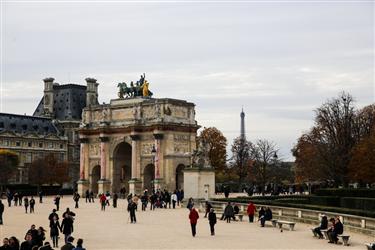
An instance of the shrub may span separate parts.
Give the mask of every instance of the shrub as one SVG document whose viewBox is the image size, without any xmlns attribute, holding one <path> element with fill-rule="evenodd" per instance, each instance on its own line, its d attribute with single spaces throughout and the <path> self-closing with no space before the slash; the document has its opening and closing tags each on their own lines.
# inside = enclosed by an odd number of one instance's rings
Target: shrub
<svg viewBox="0 0 375 250">
<path fill-rule="evenodd" d="M 375 189 L 365 189 L 363 188 L 359 189 L 341 188 L 343 189 L 331 188 L 329 189 L 319 189 L 316 191 L 316 195 L 319 196 L 331 196 L 350 197 L 360 197 L 375 198 Z"/>
</svg>

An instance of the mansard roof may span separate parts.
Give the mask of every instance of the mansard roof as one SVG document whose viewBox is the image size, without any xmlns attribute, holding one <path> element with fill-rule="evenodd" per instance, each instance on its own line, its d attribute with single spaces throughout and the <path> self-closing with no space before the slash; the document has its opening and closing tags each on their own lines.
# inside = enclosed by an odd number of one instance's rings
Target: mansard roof
<svg viewBox="0 0 375 250">
<path fill-rule="evenodd" d="M 51 119 L 31 116 L 14 114 L 0 113 L 0 132 L 11 132 L 19 134 L 25 134 L 34 133 L 47 135 L 49 134 L 59 136 L 59 131 L 53 123 Z"/>
<path fill-rule="evenodd" d="M 81 120 L 82 111 L 85 106 L 86 108 L 86 86 L 74 84 L 68 84 L 62 85 L 54 84 L 53 89 L 54 94 L 53 99 L 54 104 L 53 107 L 53 119 L 62 120 Z M 40 117 L 44 115 L 44 106 L 43 108 L 44 96 L 40 101 L 38 106 L 34 112 L 33 116 L 38 116 Z"/>
</svg>

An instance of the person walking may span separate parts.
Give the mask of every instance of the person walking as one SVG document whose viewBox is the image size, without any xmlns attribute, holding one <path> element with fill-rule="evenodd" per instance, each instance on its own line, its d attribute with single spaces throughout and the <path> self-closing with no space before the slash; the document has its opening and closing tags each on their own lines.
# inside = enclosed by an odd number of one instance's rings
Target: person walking
<svg viewBox="0 0 375 250">
<path fill-rule="evenodd" d="M 196 233 L 196 228 L 197 222 L 199 218 L 199 214 L 198 213 L 194 207 L 193 205 L 190 210 L 189 216 L 190 224 L 191 224 L 192 236 L 195 237 Z"/>
<path fill-rule="evenodd" d="M 43 203 L 43 191 L 41 191 L 43 190 L 39 191 L 38 195 L 39 193 L 39 203 Z"/>
<path fill-rule="evenodd" d="M 230 223 L 232 217 L 234 217 L 234 211 L 232 206 L 230 202 L 228 202 L 228 203 L 224 210 L 224 218 L 226 219 L 227 223 Z"/>
<path fill-rule="evenodd" d="M 30 213 L 34 213 L 35 200 L 32 195 L 31 198 L 29 202 L 30 208 Z"/>
<path fill-rule="evenodd" d="M 77 193 L 79 192 L 75 192 L 75 193 L 73 198 L 75 202 L 75 208 L 79 208 L 78 201 L 79 203 L 80 195 Z"/>
<path fill-rule="evenodd" d="M 71 216 L 67 213 L 66 213 L 62 222 L 61 227 L 62 233 L 64 234 L 65 238 L 65 243 L 68 243 L 68 238 L 73 232 L 73 220 Z"/>
<path fill-rule="evenodd" d="M 176 192 L 174 192 L 171 196 L 172 206 L 174 210 L 176 206 L 176 204 L 178 200 Z"/>
<path fill-rule="evenodd" d="M 256 208 L 254 204 L 250 201 L 247 208 L 247 214 L 249 218 L 249 223 L 253 223 L 254 219 L 254 215 L 256 211 Z"/>
<path fill-rule="evenodd" d="M 101 211 L 105 211 L 106 203 L 106 196 L 103 194 L 101 194 L 99 199 L 100 201 L 101 207 Z"/>
<path fill-rule="evenodd" d="M 24 199 L 24 201 L 25 213 L 27 213 L 29 205 L 29 201 L 27 195 Z"/>
<path fill-rule="evenodd" d="M 58 246 L 59 232 L 61 232 L 61 226 L 60 224 L 57 216 L 53 216 L 52 221 L 50 221 L 50 236 L 52 240 L 54 249 L 55 247 L 57 248 Z"/>
<path fill-rule="evenodd" d="M 118 194 L 115 192 L 113 195 L 113 207 L 116 208 L 117 208 L 117 206 Z M 78 242 L 77 243 L 78 245 Z"/>
<path fill-rule="evenodd" d="M 94 195 L 93 191 L 90 191 L 90 195 L 89 198 L 90 196 L 89 201 L 91 200 L 94 204 Z"/>
<path fill-rule="evenodd" d="M 58 195 L 57 195 L 54 200 L 54 202 L 56 206 L 56 211 L 59 211 L 60 200 L 60 196 Z"/>
<path fill-rule="evenodd" d="M 208 216 L 209 224 L 210 226 L 211 236 L 214 236 L 215 235 L 215 231 L 214 227 L 217 222 L 217 220 L 216 213 L 215 213 L 213 208 L 211 208 L 209 213 Z"/>
<path fill-rule="evenodd" d="M 4 205 L 1 200 L 0 198 L 0 225 L 3 225 L 3 217 L 4 209 Z"/>
<path fill-rule="evenodd" d="M 135 202 L 132 200 L 131 199 L 128 205 L 128 208 L 127 209 L 130 214 L 131 223 L 136 223 L 136 217 L 135 213 L 136 207 L 137 206 Z"/>
<path fill-rule="evenodd" d="M 206 218 L 208 213 L 209 213 L 212 207 L 212 206 L 207 200 L 205 203 L 205 214 L 204 218 Z"/>
</svg>

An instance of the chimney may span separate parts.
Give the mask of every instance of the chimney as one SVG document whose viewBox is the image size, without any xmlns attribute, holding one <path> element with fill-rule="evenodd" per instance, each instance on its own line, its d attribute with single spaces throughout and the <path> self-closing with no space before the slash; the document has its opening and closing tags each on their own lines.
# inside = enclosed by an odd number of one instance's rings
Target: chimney
<svg viewBox="0 0 375 250">
<path fill-rule="evenodd" d="M 44 93 L 43 104 L 44 112 L 43 116 L 51 118 L 53 117 L 53 109 L 54 99 L 53 101 L 54 95 L 53 88 L 55 79 L 51 77 L 43 79 L 44 83 Z"/>
<path fill-rule="evenodd" d="M 86 78 L 87 85 L 86 94 L 86 107 L 87 107 L 98 104 L 98 87 L 99 83 L 97 83 L 97 80 L 93 78 Z"/>
</svg>

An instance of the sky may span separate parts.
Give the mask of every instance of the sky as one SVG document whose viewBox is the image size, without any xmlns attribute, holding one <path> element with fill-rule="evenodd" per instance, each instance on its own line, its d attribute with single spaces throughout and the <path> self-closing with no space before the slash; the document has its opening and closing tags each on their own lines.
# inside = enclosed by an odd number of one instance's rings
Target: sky
<svg viewBox="0 0 375 250">
<path fill-rule="evenodd" d="M 145 72 L 155 98 L 173 98 L 187 100 L 196 103 L 196 119 L 202 127 L 217 127 L 227 137 L 229 150 L 234 138 L 240 134 L 240 114 L 242 107 L 245 113 L 246 135 L 248 140 L 266 139 L 274 142 L 280 150 L 279 157 L 284 160 L 293 160 L 291 150 L 302 133 L 306 132 L 314 125 L 314 110 L 323 103 L 345 91 L 353 95 L 359 108 L 374 103 L 374 1 L 270 1 L 227 2 L 207 1 L 139 1 L 13 1 L 1 0 L 1 61 L 0 112 L 32 115 L 43 94 L 43 78 L 54 77 L 59 84 L 71 83 L 85 84 L 85 77 L 95 77 L 99 83 L 99 101 L 108 103 L 112 99 L 117 98 L 117 83 L 135 81 Z"/>
</svg>

